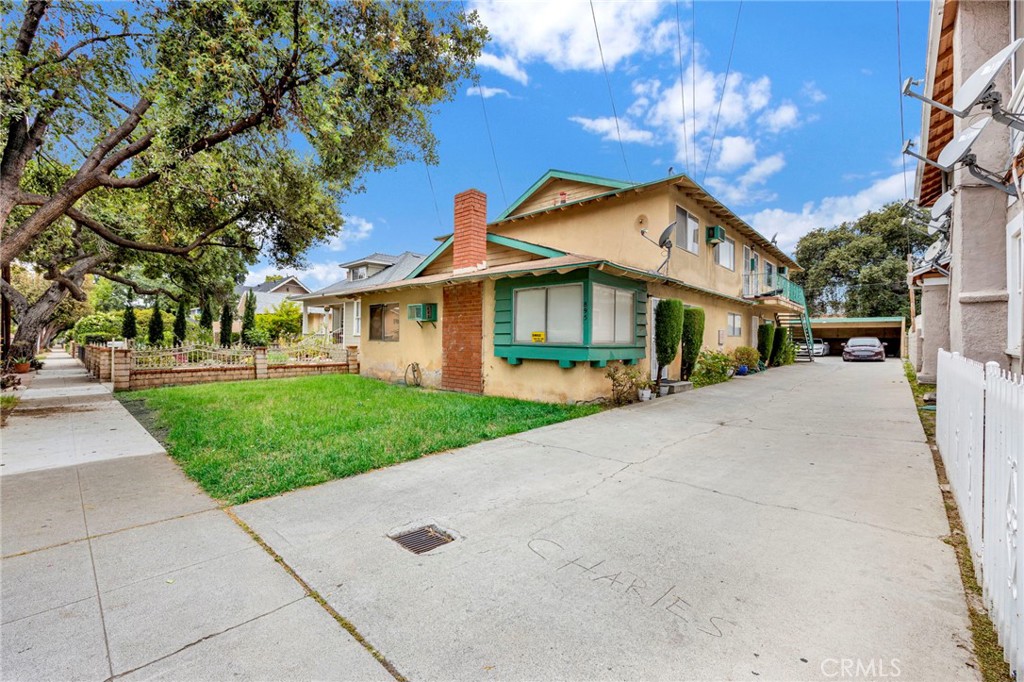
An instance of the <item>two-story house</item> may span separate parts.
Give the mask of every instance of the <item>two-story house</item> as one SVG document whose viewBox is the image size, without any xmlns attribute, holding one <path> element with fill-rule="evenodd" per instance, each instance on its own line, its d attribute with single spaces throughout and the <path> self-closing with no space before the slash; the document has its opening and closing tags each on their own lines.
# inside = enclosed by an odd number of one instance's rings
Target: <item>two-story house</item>
<svg viewBox="0 0 1024 682">
<path fill-rule="evenodd" d="M 652 371 L 653 309 L 659 298 L 675 298 L 706 310 L 705 347 L 727 351 L 739 345 L 755 345 L 757 324 L 785 313 L 806 317 L 802 290 L 785 277 L 798 264 L 683 174 L 638 185 L 559 171 L 549 171 L 489 225 L 486 218 L 486 196 L 472 189 L 455 197 L 454 233 L 405 277 L 348 290 L 348 296 L 358 296 L 363 322 L 361 373 L 388 380 L 401 380 L 415 362 L 426 385 L 455 390 L 555 401 L 591 400 L 611 392 L 604 369 L 609 361 L 622 361 Z M 673 249 L 658 247 L 659 238 L 669 225 Z M 670 378 L 678 378 L 679 362 L 667 370 Z"/>
<path fill-rule="evenodd" d="M 312 319 L 307 310 L 324 310 L 328 324 L 326 328 L 304 326 L 303 334 L 330 333 L 335 342 L 351 346 L 359 346 L 362 338 L 362 309 L 358 295 L 351 294 L 368 286 L 385 284 L 408 276 L 424 259 L 423 255 L 406 251 L 398 255 L 376 253 L 338 265 L 345 270 L 345 278 L 319 290 L 290 297 L 301 304 L 303 309 L 303 320 Z"/>
</svg>

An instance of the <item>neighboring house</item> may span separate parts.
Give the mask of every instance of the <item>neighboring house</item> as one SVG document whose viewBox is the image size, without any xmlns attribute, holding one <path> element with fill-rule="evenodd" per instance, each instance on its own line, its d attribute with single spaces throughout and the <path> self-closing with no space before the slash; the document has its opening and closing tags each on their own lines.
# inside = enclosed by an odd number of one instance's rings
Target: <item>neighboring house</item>
<svg viewBox="0 0 1024 682">
<path fill-rule="evenodd" d="M 941 346 L 981 362 L 993 361 L 1020 373 L 1024 328 L 1024 238 L 1024 203 L 1020 199 L 1020 182 L 1024 134 L 990 117 L 991 111 L 979 103 L 964 118 L 925 103 L 922 115 L 921 151 L 927 159 L 935 161 L 950 142 L 971 133 L 970 127 L 988 121 L 988 125 L 968 149 L 980 169 L 989 169 L 988 181 L 971 173 L 963 159 L 948 172 L 928 163 L 919 163 L 915 191 L 919 206 L 930 207 L 947 192 L 952 199 L 946 255 L 921 265 L 912 277 L 921 288 L 921 321 L 911 339 L 911 347 L 920 349 L 918 363 L 921 381 L 935 381 L 936 349 Z M 949 107 L 965 82 L 996 54 L 1024 34 L 1024 4 L 1015 1 L 961 2 L 954 0 L 932 0 L 924 96 Z M 992 72 L 994 90 L 1000 94 L 1002 108 L 1018 114 L 1024 111 L 1024 51 L 1019 51 L 1004 68 Z"/>
<path fill-rule="evenodd" d="M 408 251 L 397 255 L 374 253 L 363 258 L 340 264 L 346 271 L 346 278 L 319 290 L 291 296 L 291 300 L 300 302 L 303 308 L 303 319 L 314 319 L 307 311 L 324 310 L 330 325 L 321 328 L 312 326 L 304 327 L 303 333 L 330 333 L 336 342 L 351 346 L 359 346 L 362 335 L 362 310 L 359 297 L 348 294 L 371 285 L 384 284 L 405 278 L 424 260 L 425 256 Z"/>
<path fill-rule="evenodd" d="M 659 298 L 674 298 L 706 310 L 704 346 L 721 351 L 756 343 L 757 324 L 783 316 L 807 322 L 803 291 L 785 276 L 798 264 L 683 174 L 638 185 L 578 174 L 550 170 L 492 223 L 486 223 L 486 196 L 473 189 L 455 196 L 454 233 L 404 278 L 348 289 L 348 296 L 359 299 L 363 326 L 360 362 L 361 373 L 392 381 L 404 379 L 411 364 L 418 364 L 424 385 L 464 391 L 551 401 L 591 400 L 611 393 L 605 367 L 612 360 L 635 365 L 652 374 L 653 310 Z M 675 245 L 666 263 L 666 251 L 653 242 L 671 225 L 669 232 Z M 679 360 L 666 370 L 670 379 L 679 377 Z"/>
<path fill-rule="evenodd" d="M 252 286 L 239 285 L 235 287 L 234 292 L 238 299 L 232 327 L 233 331 L 240 332 L 247 294 L 252 291 L 256 298 L 256 314 L 270 313 L 282 303 L 297 295 L 308 294 L 310 290 L 293 275 L 279 279 L 270 276 L 263 283 Z M 303 311 L 303 329 L 317 330 L 329 327 L 330 321 L 327 311 L 321 307 L 312 307 Z"/>
</svg>

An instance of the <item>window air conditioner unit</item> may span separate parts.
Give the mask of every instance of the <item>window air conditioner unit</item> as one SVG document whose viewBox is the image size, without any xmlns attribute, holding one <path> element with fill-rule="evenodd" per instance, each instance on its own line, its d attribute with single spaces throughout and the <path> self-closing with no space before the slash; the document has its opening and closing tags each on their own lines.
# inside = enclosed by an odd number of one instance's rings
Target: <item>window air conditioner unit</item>
<svg viewBox="0 0 1024 682">
<path fill-rule="evenodd" d="M 723 227 L 719 226 L 708 226 L 706 229 L 706 239 L 707 243 L 713 245 L 721 243 L 725 241 L 725 231 Z"/>
<path fill-rule="evenodd" d="M 408 319 L 421 323 L 424 322 L 437 322 L 437 303 L 421 303 L 419 304 L 409 304 L 407 308 L 408 310 Z"/>
</svg>

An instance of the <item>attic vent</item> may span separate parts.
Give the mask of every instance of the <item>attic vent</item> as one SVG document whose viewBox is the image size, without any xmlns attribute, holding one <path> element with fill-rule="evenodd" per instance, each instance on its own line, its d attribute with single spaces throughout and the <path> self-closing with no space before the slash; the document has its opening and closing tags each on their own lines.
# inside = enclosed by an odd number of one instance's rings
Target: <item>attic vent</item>
<svg viewBox="0 0 1024 682">
<path fill-rule="evenodd" d="M 453 541 L 453 537 L 436 526 L 430 525 L 392 536 L 393 540 L 406 549 L 416 554 L 423 554 Z"/>
</svg>

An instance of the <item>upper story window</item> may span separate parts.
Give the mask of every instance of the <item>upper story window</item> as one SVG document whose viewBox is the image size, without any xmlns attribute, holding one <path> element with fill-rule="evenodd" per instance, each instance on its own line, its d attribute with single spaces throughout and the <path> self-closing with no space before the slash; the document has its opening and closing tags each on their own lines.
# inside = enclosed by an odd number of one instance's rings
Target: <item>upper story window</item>
<svg viewBox="0 0 1024 682">
<path fill-rule="evenodd" d="M 1024 0 L 1012 0 L 1010 4 L 1012 40 L 1024 37 Z M 1012 58 L 1013 90 L 1021 82 L 1022 74 L 1024 71 L 1024 57 L 1015 53 Z"/>
<path fill-rule="evenodd" d="M 736 244 L 734 239 L 726 238 L 724 242 L 714 245 L 714 257 L 717 264 L 730 270 L 735 270 L 735 260 Z"/>
<path fill-rule="evenodd" d="M 1022 314 L 1022 302 L 1024 302 L 1024 217 L 1018 216 L 1008 225 L 1007 234 L 1007 285 L 1009 296 L 1007 327 L 1008 332 L 1007 347 L 1011 352 L 1024 353 L 1024 348 L 1021 347 L 1024 327 L 1024 314 Z"/>
<path fill-rule="evenodd" d="M 775 286 L 775 267 L 772 263 L 765 261 L 764 265 L 765 279 L 766 285 L 770 287 Z"/>
<path fill-rule="evenodd" d="M 514 343 L 546 343 L 583 344 L 583 284 L 577 283 L 562 285 L 517 289 L 514 293 L 513 309 L 514 313 Z"/>
<path fill-rule="evenodd" d="M 350 280 L 359 280 L 367 278 L 367 266 L 358 266 L 349 270 Z"/>
<path fill-rule="evenodd" d="M 676 213 L 676 236 L 677 245 L 694 254 L 699 254 L 700 234 L 700 225 L 698 219 L 684 209 L 677 206 Z"/>
</svg>

